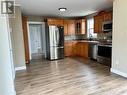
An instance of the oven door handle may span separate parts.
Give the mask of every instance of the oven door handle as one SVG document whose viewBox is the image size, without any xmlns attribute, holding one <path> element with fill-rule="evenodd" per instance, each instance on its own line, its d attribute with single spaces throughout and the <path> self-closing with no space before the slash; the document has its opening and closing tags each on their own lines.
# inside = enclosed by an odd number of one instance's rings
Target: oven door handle
<svg viewBox="0 0 127 95">
<path fill-rule="evenodd" d="M 108 47 L 112 47 L 112 45 L 97 45 L 99 46 Z"/>
</svg>

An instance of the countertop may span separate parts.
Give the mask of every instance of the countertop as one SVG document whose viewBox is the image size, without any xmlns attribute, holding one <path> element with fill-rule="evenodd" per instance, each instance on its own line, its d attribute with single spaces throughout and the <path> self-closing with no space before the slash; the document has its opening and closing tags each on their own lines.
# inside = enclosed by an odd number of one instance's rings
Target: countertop
<svg viewBox="0 0 127 95">
<path fill-rule="evenodd" d="M 75 42 L 88 43 L 97 43 L 98 45 L 99 41 L 95 41 L 85 40 L 65 40 L 65 42 Z"/>
<path fill-rule="evenodd" d="M 65 40 L 65 44 L 67 42 L 75 42 L 79 43 L 77 42 L 82 43 L 87 43 L 94 44 L 107 45 L 112 46 L 112 42 L 110 41 L 106 41 L 98 40 L 100 41 L 96 40 L 91 40 L 93 41 L 87 40 Z"/>
</svg>

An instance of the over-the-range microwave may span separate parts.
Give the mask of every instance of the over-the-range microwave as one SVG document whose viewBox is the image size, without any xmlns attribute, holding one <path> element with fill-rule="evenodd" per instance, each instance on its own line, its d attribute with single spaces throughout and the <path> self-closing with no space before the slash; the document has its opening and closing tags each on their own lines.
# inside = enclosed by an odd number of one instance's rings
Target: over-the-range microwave
<svg viewBox="0 0 127 95">
<path fill-rule="evenodd" d="M 112 30 L 112 21 L 105 21 L 107 22 L 103 22 L 102 31 L 105 32 L 111 32 Z"/>
</svg>

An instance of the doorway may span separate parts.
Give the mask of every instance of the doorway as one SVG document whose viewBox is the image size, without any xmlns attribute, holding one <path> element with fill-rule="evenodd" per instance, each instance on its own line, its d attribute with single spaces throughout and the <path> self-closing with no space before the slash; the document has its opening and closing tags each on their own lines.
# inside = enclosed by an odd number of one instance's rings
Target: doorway
<svg viewBox="0 0 127 95">
<path fill-rule="evenodd" d="M 45 54 L 45 44 L 44 46 L 45 42 L 44 44 L 45 40 L 44 42 L 45 36 L 45 35 L 44 31 L 45 33 L 44 29 L 44 27 L 45 29 L 44 24 L 40 23 L 31 23 L 27 24 L 29 25 L 29 34 L 28 32 L 29 38 L 29 44 L 30 56 L 30 60 L 34 60 L 38 59 L 36 60 L 44 58 Z"/>
</svg>

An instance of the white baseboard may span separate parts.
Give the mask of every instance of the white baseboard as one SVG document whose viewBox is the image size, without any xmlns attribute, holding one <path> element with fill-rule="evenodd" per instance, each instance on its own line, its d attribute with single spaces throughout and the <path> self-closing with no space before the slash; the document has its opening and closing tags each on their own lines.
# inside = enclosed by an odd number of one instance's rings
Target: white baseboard
<svg viewBox="0 0 127 95">
<path fill-rule="evenodd" d="M 26 70 L 26 66 L 21 66 L 23 67 L 17 67 L 16 66 L 15 71 L 23 70 Z"/>
<path fill-rule="evenodd" d="M 118 70 L 111 68 L 111 72 L 119 75 L 127 78 L 127 73 L 122 72 Z"/>
</svg>

